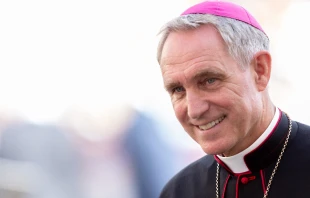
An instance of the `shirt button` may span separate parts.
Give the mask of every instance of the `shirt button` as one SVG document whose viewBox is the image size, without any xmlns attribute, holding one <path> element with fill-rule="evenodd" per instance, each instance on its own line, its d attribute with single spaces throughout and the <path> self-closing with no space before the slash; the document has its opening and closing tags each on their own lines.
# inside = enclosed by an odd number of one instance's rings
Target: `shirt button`
<svg viewBox="0 0 310 198">
<path fill-rule="evenodd" d="M 243 184 L 247 184 L 249 181 L 249 179 L 247 177 L 243 177 L 242 179 L 241 177 L 241 181 Z"/>
</svg>

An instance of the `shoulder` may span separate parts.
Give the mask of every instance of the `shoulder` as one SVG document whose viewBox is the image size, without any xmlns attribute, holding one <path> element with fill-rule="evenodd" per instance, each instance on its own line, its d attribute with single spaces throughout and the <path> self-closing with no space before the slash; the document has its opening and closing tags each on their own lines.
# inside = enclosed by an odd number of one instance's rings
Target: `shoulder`
<svg viewBox="0 0 310 198">
<path fill-rule="evenodd" d="M 194 176 L 203 172 L 207 172 L 215 161 L 214 156 L 212 155 L 205 155 L 205 156 L 195 161 L 187 166 L 172 178 L 171 180 L 174 181 L 182 180 L 182 178 L 192 176 Z"/>
<path fill-rule="evenodd" d="M 295 122 L 297 126 L 297 128 L 296 139 L 306 143 L 306 142 L 310 142 L 310 126 L 299 122 Z"/>
<path fill-rule="evenodd" d="M 303 123 L 297 122 L 296 122 L 298 126 L 298 131 L 302 131 L 303 133 L 303 131 L 308 132 L 310 132 L 310 126 Z"/>
<path fill-rule="evenodd" d="M 297 156 L 300 157 L 304 156 L 305 159 L 309 159 L 309 163 L 310 161 L 310 154 L 309 156 L 307 151 L 310 149 L 310 126 L 299 122 L 294 121 L 293 123 L 293 127 L 291 137 L 289 141 L 288 146 L 290 149 L 287 151 L 285 152 L 290 152 L 297 157 Z M 295 154 L 298 153 L 298 155 Z"/>
<path fill-rule="evenodd" d="M 204 185 L 207 181 L 206 182 L 206 178 L 209 178 L 208 175 L 211 169 L 215 169 L 216 165 L 213 155 L 207 155 L 203 157 L 190 164 L 183 169 L 178 173 L 166 184 L 161 193 L 160 198 L 175 198 L 188 197 L 186 194 L 196 190 L 196 192 L 199 191 L 200 185 Z"/>
</svg>

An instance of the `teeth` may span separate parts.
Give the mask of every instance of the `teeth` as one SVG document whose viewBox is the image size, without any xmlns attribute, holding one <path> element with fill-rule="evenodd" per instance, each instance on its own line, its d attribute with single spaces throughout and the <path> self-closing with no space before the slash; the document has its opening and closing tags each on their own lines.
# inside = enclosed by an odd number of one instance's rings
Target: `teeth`
<svg viewBox="0 0 310 198">
<path fill-rule="evenodd" d="M 213 127 L 222 121 L 225 117 L 226 116 L 222 116 L 222 117 L 209 123 L 205 125 L 201 125 L 198 127 L 202 130 L 207 130 Z"/>
</svg>

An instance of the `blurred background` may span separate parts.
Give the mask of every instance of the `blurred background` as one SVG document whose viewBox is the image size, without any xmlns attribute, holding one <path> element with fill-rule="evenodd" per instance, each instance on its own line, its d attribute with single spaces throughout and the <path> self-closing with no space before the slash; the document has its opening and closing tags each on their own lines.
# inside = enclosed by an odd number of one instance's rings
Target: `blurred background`
<svg viewBox="0 0 310 198">
<path fill-rule="evenodd" d="M 192 0 L 156 0 L 151 1 L 135 0 L 130 1 L 68 0 L 25 0 L 0 1 L 0 198 L 156 198 L 164 185 L 175 173 L 188 164 L 204 155 L 198 145 L 189 138 L 178 123 L 174 115 L 168 94 L 164 91 L 159 67 L 156 61 L 157 33 L 162 25 L 185 10 L 188 6 L 202 1 Z M 310 30 L 308 20 L 310 16 L 310 1 L 302 0 L 230 0 L 244 6 L 255 16 L 270 37 L 273 57 L 273 71 L 269 87 L 274 103 L 294 119 L 310 125 L 310 117 L 305 114 L 310 110 L 310 93 L 306 89 L 310 85 L 308 56 L 310 43 Z"/>
</svg>

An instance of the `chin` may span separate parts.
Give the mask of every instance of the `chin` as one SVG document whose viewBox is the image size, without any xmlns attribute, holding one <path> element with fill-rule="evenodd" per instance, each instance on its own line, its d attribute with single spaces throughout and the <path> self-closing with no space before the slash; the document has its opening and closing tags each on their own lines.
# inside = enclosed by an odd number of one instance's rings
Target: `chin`
<svg viewBox="0 0 310 198">
<path fill-rule="evenodd" d="M 227 145 L 223 146 L 222 144 L 222 146 L 218 143 L 212 143 L 210 144 L 209 142 L 208 146 L 205 146 L 201 145 L 202 150 L 207 154 L 210 155 L 221 155 L 221 154 L 229 152 L 231 147 L 227 147 Z"/>
<path fill-rule="evenodd" d="M 218 155 L 223 153 L 223 150 L 221 149 L 217 149 L 207 148 L 201 147 L 204 152 L 209 155 Z"/>
</svg>

